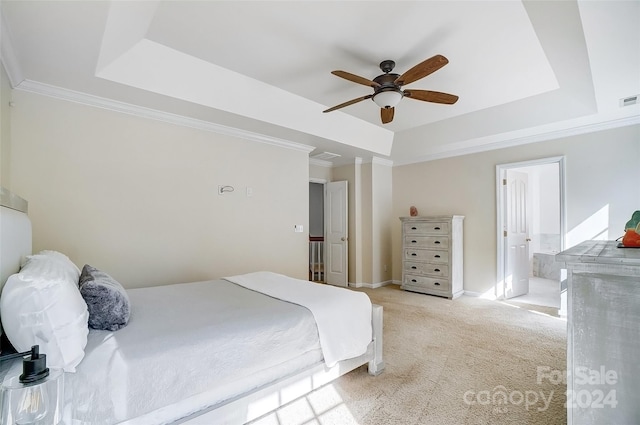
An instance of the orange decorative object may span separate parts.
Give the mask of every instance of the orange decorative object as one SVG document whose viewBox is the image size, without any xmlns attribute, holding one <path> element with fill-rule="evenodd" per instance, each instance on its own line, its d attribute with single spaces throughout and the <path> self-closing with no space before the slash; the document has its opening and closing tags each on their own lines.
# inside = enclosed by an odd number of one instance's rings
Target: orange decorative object
<svg viewBox="0 0 640 425">
<path fill-rule="evenodd" d="M 638 234 L 635 230 L 627 229 L 624 236 L 622 240 L 622 244 L 626 247 L 640 247 L 640 234 Z"/>
</svg>

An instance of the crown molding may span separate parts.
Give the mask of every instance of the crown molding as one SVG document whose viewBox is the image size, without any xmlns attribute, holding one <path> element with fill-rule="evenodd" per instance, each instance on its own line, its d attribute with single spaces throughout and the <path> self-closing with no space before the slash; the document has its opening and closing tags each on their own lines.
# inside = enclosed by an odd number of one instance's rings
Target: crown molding
<svg viewBox="0 0 640 425">
<path fill-rule="evenodd" d="M 0 60 L 8 76 L 12 88 L 15 88 L 25 79 L 21 69 L 13 48 L 13 45 L 11 41 L 11 36 L 0 8 Z"/>
<path fill-rule="evenodd" d="M 469 146 L 461 148 L 447 150 L 447 151 L 413 157 L 408 160 L 395 160 L 394 165 L 398 166 L 403 165 L 407 165 L 465 155 L 518 146 L 533 143 L 558 139 L 590 133 L 634 125 L 640 124 L 640 115 L 635 115 L 627 117 L 613 119 L 594 123 L 584 124 L 562 129 L 539 133 L 533 135 L 497 141 L 476 146 Z"/>
<path fill-rule="evenodd" d="M 148 119 L 156 120 L 215 133 L 239 138 L 255 142 L 277 146 L 283 148 L 304 152 L 308 154 L 313 151 L 315 147 L 236 128 L 184 116 L 135 105 L 88 94 L 29 80 L 23 80 L 15 89 L 51 97 L 72 102 L 109 110 Z"/>
</svg>

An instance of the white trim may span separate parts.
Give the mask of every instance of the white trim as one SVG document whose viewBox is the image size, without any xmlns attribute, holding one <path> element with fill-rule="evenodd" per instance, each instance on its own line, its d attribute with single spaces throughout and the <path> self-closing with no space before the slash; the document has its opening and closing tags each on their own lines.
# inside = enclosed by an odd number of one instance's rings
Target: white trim
<svg viewBox="0 0 640 425">
<path fill-rule="evenodd" d="M 13 48 L 9 31 L 4 18 L 0 10 L 0 59 L 7 73 L 12 88 L 14 88 L 20 84 L 24 80 L 24 76 L 21 69 Z"/>
<path fill-rule="evenodd" d="M 364 283 L 366 282 L 359 283 L 355 283 L 349 282 L 347 286 L 357 288 L 363 287 L 367 288 L 374 289 L 382 287 L 387 286 L 394 283 L 394 281 L 390 280 L 387 281 L 375 283 Z"/>
<path fill-rule="evenodd" d="M 327 182 L 327 180 L 326 179 L 314 178 L 309 178 L 309 182 L 311 183 L 326 184 Z"/>
<path fill-rule="evenodd" d="M 494 287 L 494 294 L 497 299 L 501 299 L 504 294 L 498 294 L 498 285 L 504 285 L 504 272 L 505 268 L 504 259 L 505 255 L 504 236 L 503 234 L 505 222 L 504 214 L 505 210 L 504 188 L 502 181 L 505 177 L 507 169 L 519 168 L 547 164 L 558 163 L 559 172 L 560 220 L 560 229 L 561 251 L 565 249 L 566 243 L 567 231 L 566 222 L 567 224 L 566 183 L 566 156 L 555 156 L 527 161 L 523 161 L 496 165 L 496 204 L 497 208 L 496 213 L 496 260 L 497 268 L 496 283 Z"/>
<path fill-rule="evenodd" d="M 455 149 L 450 149 L 444 152 L 416 156 L 406 160 L 394 160 L 394 165 L 406 165 L 465 155 L 506 148 L 527 144 L 552 140 L 573 136 L 633 125 L 640 124 L 640 115 L 613 119 L 596 123 L 592 123 L 583 125 L 526 136 L 497 141 L 475 146 L 471 146 Z M 497 138 L 501 135 L 491 136 Z M 472 141 L 472 139 L 465 142 Z"/>
<path fill-rule="evenodd" d="M 481 297 L 483 294 L 479 292 L 470 291 L 464 290 L 463 295 L 469 296 L 472 297 Z"/>
<path fill-rule="evenodd" d="M 29 80 L 23 80 L 15 89 L 100 108 L 154 120 L 216 133 L 280 147 L 308 153 L 312 152 L 315 147 L 244 130 L 197 119 L 113 100 Z"/>
<path fill-rule="evenodd" d="M 333 163 L 329 161 L 312 158 L 309 158 L 309 164 L 312 165 L 328 168 L 332 168 L 333 167 Z"/>
</svg>

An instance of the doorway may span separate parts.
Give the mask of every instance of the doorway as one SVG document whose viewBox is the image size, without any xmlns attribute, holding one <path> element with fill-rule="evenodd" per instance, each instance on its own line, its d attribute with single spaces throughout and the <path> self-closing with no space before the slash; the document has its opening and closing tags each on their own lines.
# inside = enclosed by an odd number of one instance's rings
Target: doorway
<svg viewBox="0 0 640 425">
<path fill-rule="evenodd" d="M 310 180 L 309 187 L 309 280 L 344 287 L 348 287 L 348 181 L 329 182 L 317 180 Z"/>
<path fill-rule="evenodd" d="M 557 309 L 560 315 L 566 310 L 566 288 L 562 287 L 560 269 L 554 258 L 555 254 L 563 250 L 565 238 L 565 209 L 564 156 L 499 165 L 496 168 L 498 213 L 497 234 L 498 283 L 496 287 L 496 298 Z"/>
<path fill-rule="evenodd" d="M 310 181 L 309 186 L 309 281 L 325 283 L 324 270 L 324 235 L 325 231 L 324 214 L 324 203 L 325 181 Z"/>
</svg>

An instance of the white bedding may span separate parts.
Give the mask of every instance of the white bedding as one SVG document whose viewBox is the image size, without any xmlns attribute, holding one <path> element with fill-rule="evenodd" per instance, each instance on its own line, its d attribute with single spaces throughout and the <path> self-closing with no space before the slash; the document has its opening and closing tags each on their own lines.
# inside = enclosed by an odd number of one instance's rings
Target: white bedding
<svg viewBox="0 0 640 425">
<path fill-rule="evenodd" d="M 89 334 L 85 357 L 75 374 L 66 374 L 66 398 L 73 401 L 74 409 L 64 413 L 68 423 L 109 424 L 123 422 L 133 424 L 158 424 L 167 423 L 322 361 L 316 324 L 312 314 L 305 308 L 250 291 L 224 280 L 212 281 L 129 290 L 132 310 L 129 326 L 115 332 L 92 330 Z"/>
<path fill-rule="evenodd" d="M 224 278 L 249 289 L 263 293 L 275 298 L 302 305 L 311 311 L 316 321 L 325 363 L 331 367 L 340 361 L 359 356 L 365 353 L 372 338 L 371 311 L 371 302 L 366 294 L 345 289 L 301 280 L 270 272 L 257 272 Z"/>
</svg>

